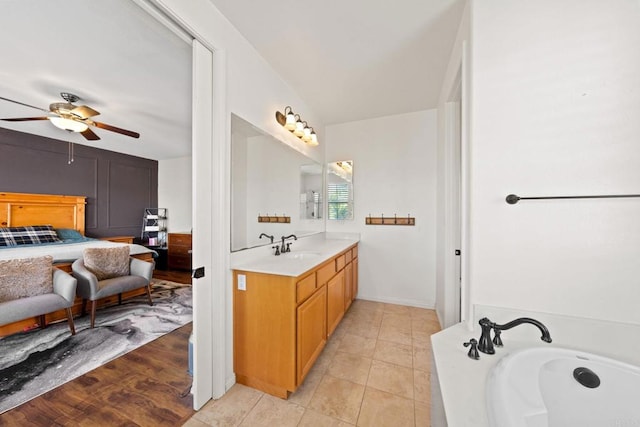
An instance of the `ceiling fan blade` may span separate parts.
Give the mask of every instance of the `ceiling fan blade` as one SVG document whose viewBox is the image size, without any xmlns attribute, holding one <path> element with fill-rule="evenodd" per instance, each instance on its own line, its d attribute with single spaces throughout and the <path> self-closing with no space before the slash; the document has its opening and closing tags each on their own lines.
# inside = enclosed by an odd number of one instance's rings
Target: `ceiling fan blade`
<svg viewBox="0 0 640 427">
<path fill-rule="evenodd" d="M 34 106 L 21 102 L 6 98 L 2 97 L 0 97 L 0 99 L 10 102 L 25 106 L 32 108 L 37 109 L 44 112 L 48 112 L 50 111 L 39 107 Z"/>
<path fill-rule="evenodd" d="M 100 137 L 96 134 L 89 128 L 88 127 L 85 131 L 81 132 L 81 133 L 85 139 L 90 140 L 100 140 Z"/>
<path fill-rule="evenodd" d="M 127 130 L 103 123 L 93 121 L 93 125 L 94 125 L 99 128 L 111 131 L 118 133 L 135 138 L 139 138 L 140 134 L 139 133 Z"/>
<path fill-rule="evenodd" d="M 99 115 L 100 113 L 92 108 L 85 105 L 81 106 L 76 107 L 70 111 L 70 113 L 83 119 L 84 119 Z"/>
<path fill-rule="evenodd" d="M 0 120 L 7 121 L 17 122 L 22 121 L 44 120 L 46 120 L 48 119 L 48 117 L 26 117 L 24 118 L 8 118 L 0 119 Z"/>
</svg>

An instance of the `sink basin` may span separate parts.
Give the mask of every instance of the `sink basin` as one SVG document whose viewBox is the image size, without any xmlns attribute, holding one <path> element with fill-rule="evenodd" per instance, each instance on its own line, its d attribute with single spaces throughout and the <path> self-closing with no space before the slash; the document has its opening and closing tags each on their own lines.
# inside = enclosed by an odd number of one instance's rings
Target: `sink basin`
<svg viewBox="0 0 640 427">
<path fill-rule="evenodd" d="M 640 408 L 638 404 L 638 391 L 640 387 L 640 368 L 623 362 L 589 353 L 555 347 L 543 348 L 536 347 L 511 353 L 502 358 L 489 373 L 486 392 L 488 414 L 491 427 L 566 427 L 577 426 L 586 427 L 628 425 L 640 425 Z"/>
<path fill-rule="evenodd" d="M 286 258 L 290 259 L 303 260 L 314 259 L 319 257 L 321 253 L 317 252 L 307 251 L 298 251 L 296 252 L 290 252 L 280 255 Z"/>
</svg>

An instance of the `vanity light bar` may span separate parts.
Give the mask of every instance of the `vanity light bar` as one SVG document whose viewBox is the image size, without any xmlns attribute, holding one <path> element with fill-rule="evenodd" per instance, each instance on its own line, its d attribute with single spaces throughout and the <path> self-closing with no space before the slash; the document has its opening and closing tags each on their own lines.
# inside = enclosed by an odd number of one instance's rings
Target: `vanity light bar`
<svg viewBox="0 0 640 427">
<path fill-rule="evenodd" d="M 306 121 L 302 121 L 299 115 L 294 113 L 291 107 L 287 106 L 284 110 L 284 114 L 277 110 L 275 114 L 276 120 L 279 124 L 309 145 L 314 146 L 319 145 L 317 135 L 312 127 L 308 125 Z"/>
</svg>

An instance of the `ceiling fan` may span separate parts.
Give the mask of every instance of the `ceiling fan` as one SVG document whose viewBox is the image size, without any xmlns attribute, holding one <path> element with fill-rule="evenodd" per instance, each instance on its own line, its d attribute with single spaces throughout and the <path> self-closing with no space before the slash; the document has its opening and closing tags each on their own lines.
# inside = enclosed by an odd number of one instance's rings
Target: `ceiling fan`
<svg viewBox="0 0 640 427">
<path fill-rule="evenodd" d="M 92 126 L 135 138 L 139 138 L 140 134 L 135 132 L 92 120 L 92 118 L 100 114 L 99 112 L 90 107 L 85 105 L 77 106 L 72 104 L 80 99 L 77 95 L 65 92 L 59 93 L 66 102 L 58 102 L 50 104 L 49 110 L 34 106 L 25 103 L 2 97 L 0 99 L 40 110 L 48 114 L 47 116 L 35 117 L 13 118 L 5 118 L 0 120 L 13 122 L 41 120 L 49 120 L 54 126 L 67 131 L 79 133 L 88 140 L 100 140 L 99 136 L 91 130 L 90 126 Z"/>
</svg>

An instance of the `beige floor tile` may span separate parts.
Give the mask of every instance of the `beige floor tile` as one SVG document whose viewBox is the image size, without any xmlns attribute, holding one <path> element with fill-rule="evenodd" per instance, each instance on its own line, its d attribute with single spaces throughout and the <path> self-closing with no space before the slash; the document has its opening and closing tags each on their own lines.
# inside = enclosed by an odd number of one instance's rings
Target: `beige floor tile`
<svg viewBox="0 0 640 427">
<path fill-rule="evenodd" d="M 438 322 L 437 314 L 435 310 L 416 307 L 410 307 L 409 312 L 412 318 L 419 319 L 429 320 Z"/>
<path fill-rule="evenodd" d="M 418 402 L 427 404 L 430 403 L 430 377 L 429 372 L 426 371 L 414 370 L 414 400 Z"/>
<path fill-rule="evenodd" d="M 390 313 L 405 314 L 409 315 L 410 313 L 410 307 L 408 306 L 399 305 L 395 304 L 390 304 L 386 303 L 388 304 L 384 304 L 384 309 L 385 313 Z"/>
<path fill-rule="evenodd" d="M 392 327 L 397 329 L 411 332 L 412 326 L 412 318 L 407 314 L 388 313 L 384 313 L 382 322 L 381 327 Z"/>
<path fill-rule="evenodd" d="M 245 418 L 240 425 L 250 427 L 273 427 L 271 426 L 285 427 L 289 426 L 294 427 L 298 425 L 304 413 L 304 408 L 300 406 L 284 400 L 265 394 L 260 400 L 249 414 Z"/>
<path fill-rule="evenodd" d="M 324 374 L 334 377 L 350 381 L 359 384 L 366 385 L 372 359 L 354 354 L 342 352 L 338 352 L 334 357 L 331 363 Z"/>
<path fill-rule="evenodd" d="M 426 404 L 415 402 L 415 423 L 416 427 L 421 426 L 426 427 L 431 425 L 430 412 L 430 406 Z"/>
<path fill-rule="evenodd" d="M 416 331 L 412 332 L 412 342 L 414 347 L 431 348 L 431 334 L 429 333 L 415 332 Z"/>
<path fill-rule="evenodd" d="M 194 417 L 191 417 L 187 422 L 182 425 L 182 427 L 209 427 L 216 426 L 219 424 L 208 424 L 201 421 L 200 421 Z"/>
<path fill-rule="evenodd" d="M 344 339 L 344 334 L 340 337 L 335 335 L 335 333 L 331 335 L 324 348 L 322 352 L 335 354 L 339 347 L 342 340 L 343 337 Z"/>
<path fill-rule="evenodd" d="M 367 386 L 383 391 L 407 398 L 414 399 L 414 377 L 412 369 L 376 360 L 373 360 L 370 371 Z"/>
<path fill-rule="evenodd" d="M 413 346 L 413 367 L 415 370 L 428 371 L 430 370 L 431 360 L 431 350 L 427 348 Z"/>
<path fill-rule="evenodd" d="M 314 366 L 309 372 L 304 380 L 303 384 L 289 397 L 288 401 L 304 407 L 307 407 L 325 372 L 317 371 Z"/>
<path fill-rule="evenodd" d="M 363 337 L 356 335 L 349 334 L 345 334 L 338 349 L 340 351 L 358 355 L 366 357 L 372 357 L 375 349 L 376 339 Z"/>
<path fill-rule="evenodd" d="M 381 340 L 377 340 L 376 346 L 373 357 L 375 359 L 410 368 L 413 368 L 413 347 L 411 346 Z"/>
<path fill-rule="evenodd" d="M 309 408 L 331 417 L 339 419 L 352 424 L 356 423 L 362 401 L 362 397 L 364 393 L 364 386 L 329 376 L 325 375 L 321 381 L 309 404 Z"/>
<path fill-rule="evenodd" d="M 354 310 L 357 311 L 361 310 L 380 311 L 384 311 L 385 304 L 379 302 L 357 299 L 352 303 L 350 310 Z"/>
<path fill-rule="evenodd" d="M 353 426 L 353 424 L 347 423 L 338 419 L 330 417 L 310 409 L 306 409 L 304 414 L 298 426 L 299 427 L 346 427 Z"/>
<path fill-rule="evenodd" d="M 323 350 L 318 358 L 314 364 L 312 370 L 317 370 L 324 373 L 330 364 L 336 352 L 334 351 L 327 351 Z"/>
<path fill-rule="evenodd" d="M 380 323 L 376 324 L 363 321 L 353 321 L 346 329 L 347 334 L 355 335 L 367 338 L 377 339 L 379 333 L 380 327 Z"/>
<path fill-rule="evenodd" d="M 417 333 L 428 334 L 430 335 L 439 332 L 441 328 L 438 322 L 435 322 L 427 320 L 411 318 L 410 323 L 412 332 Z"/>
<path fill-rule="evenodd" d="M 364 427 L 404 427 L 412 427 L 416 426 L 415 421 L 414 403 L 412 400 L 367 387 L 363 400 L 362 407 L 358 418 L 357 425 Z"/>
<path fill-rule="evenodd" d="M 197 420 L 211 426 L 237 426 L 254 407 L 265 393 L 236 383 L 221 399 L 207 403 L 202 409 L 197 412 L 194 416 Z"/>
<path fill-rule="evenodd" d="M 399 329 L 395 327 L 387 325 L 382 325 L 380 331 L 378 335 L 378 339 L 398 343 L 398 344 L 411 345 L 413 340 L 410 330 Z"/>
<path fill-rule="evenodd" d="M 354 321 L 367 322 L 377 324 L 379 325 L 382 320 L 385 311 L 377 310 L 370 310 L 360 309 L 362 310 L 348 311 L 344 318 Z"/>
</svg>

